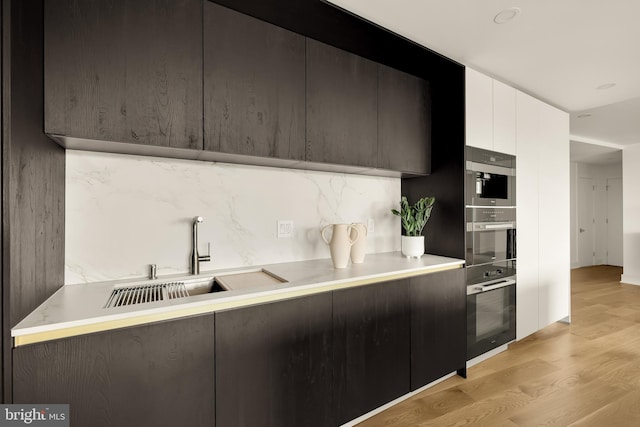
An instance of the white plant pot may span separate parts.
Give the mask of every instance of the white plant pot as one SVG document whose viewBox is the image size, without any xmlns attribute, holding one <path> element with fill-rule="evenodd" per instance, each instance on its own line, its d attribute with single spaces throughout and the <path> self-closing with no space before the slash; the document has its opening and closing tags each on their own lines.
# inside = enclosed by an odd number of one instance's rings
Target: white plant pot
<svg viewBox="0 0 640 427">
<path fill-rule="evenodd" d="M 401 250 L 403 255 L 409 258 L 420 258 L 424 254 L 425 250 L 424 240 L 424 236 L 406 236 L 402 235 L 401 238 Z"/>
</svg>

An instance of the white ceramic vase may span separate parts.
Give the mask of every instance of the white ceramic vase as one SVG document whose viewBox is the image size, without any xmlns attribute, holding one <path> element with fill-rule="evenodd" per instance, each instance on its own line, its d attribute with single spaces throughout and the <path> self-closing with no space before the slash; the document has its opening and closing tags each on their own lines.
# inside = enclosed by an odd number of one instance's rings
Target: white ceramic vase
<svg viewBox="0 0 640 427">
<path fill-rule="evenodd" d="M 356 242 L 359 237 L 358 230 L 350 224 L 331 224 L 321 228 L 321 234 L 322 238 L 329 246 L 333 264 L 335 269 L 345 268 L 349 261 L 352 245 Z M 331 241 L 327 238 L 326 233 L 330 229 L 332 229 Z"/>
<path fill-rule="evenodd" d="M 406 236 L 402 235 L 401 238 L 401 250 L 403 255 L 409 258 L 419 258 L 423 255 L 425 251 L 424 236 Z"/>
<path fill-rule="evenodd" d="M 366 249 L 366 237 L 368 233 L 367 227 L 361 223 L 354 223 L 350 225 L 352 225 L 351 236 L 352 240 L 355 239 L 355 241 L 351 248 L 351 259 L 352 263 L 356 264 L 363 263 L 364 261 Z"/>
</svg>

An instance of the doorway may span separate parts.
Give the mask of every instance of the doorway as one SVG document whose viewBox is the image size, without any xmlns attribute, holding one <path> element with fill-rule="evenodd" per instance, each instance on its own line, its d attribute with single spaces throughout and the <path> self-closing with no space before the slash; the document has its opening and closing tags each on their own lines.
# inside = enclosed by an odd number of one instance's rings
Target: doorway
<svg viewBox="0 0 640 427">
<path fill-rule="evenodd" d="M 592 178 L 578 178 L 577 211 L 577 222 L 578 232 L 577 236 L 578 254 L 578 267 L 590 266 L 595 264 L 595 211 L 595 187 Z"/>
<path fill-rule="evenodd" d="M 623 255 L 622 238 L 622 152 L 618 149 L 571 141 L 571 262 L 572 268 L 606 264 L 617 266 L 622 266 Z"/>
</svg>

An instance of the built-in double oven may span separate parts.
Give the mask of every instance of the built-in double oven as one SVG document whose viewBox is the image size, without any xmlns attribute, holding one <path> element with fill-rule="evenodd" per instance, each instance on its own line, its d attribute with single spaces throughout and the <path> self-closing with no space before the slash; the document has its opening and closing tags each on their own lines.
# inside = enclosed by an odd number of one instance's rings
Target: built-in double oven
<svg viewBox="0 0 640 427">
<path fill-rule="evenodd" d="M 466 257 L 467 289 L 467 360 L 472 359 L 484 353 L 514 340 L 516 329 L 516 219 L 515 196 L 515 157 L 509 155 L 468 147 L 467 151 L 466 192 Z"/>
</svg>

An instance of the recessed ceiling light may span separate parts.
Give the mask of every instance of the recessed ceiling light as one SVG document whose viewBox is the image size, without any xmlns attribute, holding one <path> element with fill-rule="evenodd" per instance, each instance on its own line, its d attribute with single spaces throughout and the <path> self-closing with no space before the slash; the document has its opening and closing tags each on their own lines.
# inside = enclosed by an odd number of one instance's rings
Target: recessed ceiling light
<svg viewBox="0 0 640 427">
<path fill-rule="evenodd" d="M 508 22 L 512 20 L 520 14 L 521 10 L 522 9 L 516 7 L 508 8 L 501 11 L 494 17 L 494 23 L 499 24 L 503 24 Z"/>
<path fill-rule="evenodd" d="M 598 90 L 604 90 L 609 89 L 617 85 L 615 84 L 617 83 L 605 83 L 607 84 L 603 84 L 595 88 Z"/>
<path fill-rule="evenodd" d="M 581 114 L 577 115 L 577 118 L 587 118 L 592 116 L 592 114 L 590 113 L 583 113 L 585 114 Z"/>
</svg>

